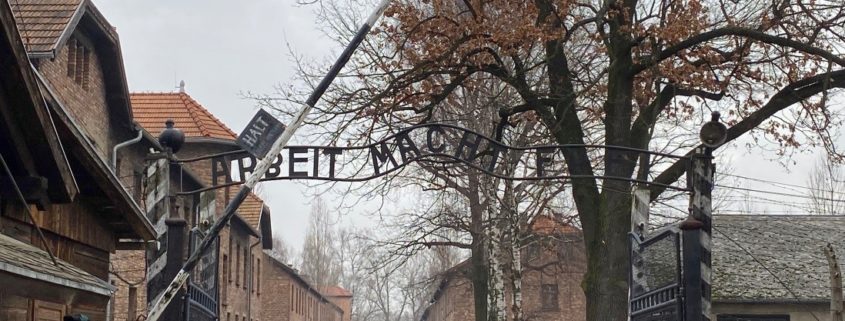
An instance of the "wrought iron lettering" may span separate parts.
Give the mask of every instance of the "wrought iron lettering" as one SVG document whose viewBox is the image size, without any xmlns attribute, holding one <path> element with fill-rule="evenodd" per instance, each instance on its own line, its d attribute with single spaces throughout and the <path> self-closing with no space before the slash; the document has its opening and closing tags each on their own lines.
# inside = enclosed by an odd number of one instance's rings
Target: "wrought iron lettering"
<svg viewBox="0 0 845 321">
<path fill-rule="evenodd" d="M 463 128 L 446 124 L 424 124 L 401 130 L 386 138 L 368 145 L 347 147 L 331 146 L 288 146 L 285 160 L 278 154 L 262 180 L 308 179 L 353 182 L 368 180 L 389 174 L 415 162 L 434 163 L 445 166 L 461 166 L 478 170 L 499 178 L 514 180 L 534 180 L 564 178 L 575 178 L 566 169 L 563 152 L 570 148 L 608 148 L 635 151 L 625 147 L 590 145 L 551 145 L 528 147 L 517 147 L 509 146 L 479 133 Z M 212 187 L 180 193 L 187 194 L 242 183 L 254 170 L 256 159 L 243 150 L 241 153 L 229 152 L 203 158 L 196 158 L 183 161 L 190 162 L 211 158 Z M 524 170 L 503 173 L 498 170 L 507 161 Z M 589 176 L 594 179 L 616 179 L 612 177 Z M 519 157 L 504 157 L 517 150 Z M 660 154 L 666 157 L 681 158 L 673 155 Z M 677 187 L 666 185 L 667 188 L 685 190 Z M 618 178 L 626 180 L 631 178 Z"/>
</svg>

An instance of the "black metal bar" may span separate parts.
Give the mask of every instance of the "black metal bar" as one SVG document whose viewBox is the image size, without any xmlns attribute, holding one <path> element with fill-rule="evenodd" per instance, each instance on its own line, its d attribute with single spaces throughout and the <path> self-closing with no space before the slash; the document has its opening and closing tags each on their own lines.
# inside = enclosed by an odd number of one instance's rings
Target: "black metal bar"
<svg viewBox="0 0 845 321">
<path fill-rule="evenodd" d="M 193 251 L 177 275 L 161 295 L 154 302 L 149 311 L 149 321 L 157 321 L 163 308 L 167 306 L 177 292 L 184 284 L 188 278 L 190 272 L 196 265 L 199 259 L 210 247 L 213 240 L 234 215 L 236 210 L 252 190 L 253 186 L 258 183 L 258 178 L 263 177 L 269 168 L 271 157 L 275 157 L 282 149 L 287 142 L 302 123 L 309 112 L 319 100 L 323 93 L 333 81 L 367 34 L 376 21 L 386 9 L 391 0 L 382 0 L 378 7 L 369 17 L 332 67 L 309 97 L 302 109 L 292 121 L 286 132 L 271 145 L 269 157 L 264 157 L 256 166 L 255 171 L 227 206 L 222 217 L 215 221 L 202 241 L 197 250 Z"/>
<path fill-rule="evenodd" d="M 170 279 L 176 276 L 180 269 L 184 255 L 185 245 L 185 233 L 187 222 L 183 219 L 166 219 L 167 231 L 167 245 L 166 264 L 162 272 L 162 276 L 166 279 Z M 184 297 L 184 291 L 180 291 L 180 294 L 175 298 L 176 304 L 172 304 L 164 311 L 163 316 L 165 320 L 178 320 L 182 319 L 183 305 L 180 299 Z"/>
<path fill-rule="evenodd" d="M 683 237 L 682 247 L 683 279 L 684 321 L 702 321 L 702 290 L 701 267 L 701 246 L 700 242 L 701 226 L 699 221 L 696 225 L 694 221 L 693 224 L 685 225 L 682 233 Z"/>
<path fill-rule="evenodd" d="M 624 146 L 589 144 L 570 144 L 529 146 L 525 147 L 513 146 L 507 145 L 479 132 L 469 129 L 454 125 L 441 123 L 426 123 L 405 128 L 376 142 L 370 144 L 359 146 L 330 146 L 308 145 L 290 145 L 285 147 L 285 149 L 298 148 L 319 149 L 352 150 L 363 150 L 378 146 L 382 143 L 407 134 L 416 129 L 434 127 L 444 127 L 472 134 L 482 138 L 492 144 L 505 149 L 523 151 L 537 149 L 556 149 L 585 148 L 606 149 L 635 152 L 659 156 L 676 159 L 687 159 L 691 156 L 683 155 L 677 155 Z M 221 156 L 225 156 L 239 154 L 246 154 L 247 152 L 243 150 L 231 151 L 191 158 L 175 160 L 179 163 L 193 162 Z"/>
</svg>

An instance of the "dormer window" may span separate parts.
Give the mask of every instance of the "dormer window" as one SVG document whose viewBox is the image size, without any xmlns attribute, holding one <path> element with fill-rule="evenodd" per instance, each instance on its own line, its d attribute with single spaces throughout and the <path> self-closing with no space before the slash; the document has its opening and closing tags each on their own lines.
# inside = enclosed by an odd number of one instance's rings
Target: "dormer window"
<svg viewBox="0 0 845 321">
<path fill-rule="evenodd" d="M 75 38 L 71 38 L 68 42 L 67 47 L 67 76 L 83 87 L 84 89 L 88 89 L 89 85 L 89 62 L 90 50 L 80 41 Z"/>
</svg>

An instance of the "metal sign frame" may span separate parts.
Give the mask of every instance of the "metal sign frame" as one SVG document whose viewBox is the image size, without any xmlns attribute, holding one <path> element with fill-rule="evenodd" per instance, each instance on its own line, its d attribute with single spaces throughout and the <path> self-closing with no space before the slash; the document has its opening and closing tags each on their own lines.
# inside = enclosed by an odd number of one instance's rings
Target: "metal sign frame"
<svg viewBox="0 0 845 321">
<path fill-rule="evenodd" d="M 629 284 L 630 288 L 629 311 L 631 321 L 678 321 L 683 319 L 683 302 L 682 283 L 683 285 L 681 244 L 682 232 L 675 226 L 671 226 L 658 233 L 645 238 L 635 233 L 629 233 L 629 259 L 631 263 L 629 267 Z M 647 268 L 643 257 L 638 257 L 637 253 L 642 253 L 643 249 L 657 244 L 669 238 L 675 255 L 673 280 L 665 284 L 655 284 L 650 287 L 646 284 L 642 284 L 638 281 L 644 278 L 644 273 L 641 269 Z M 641 291 L 637 291 L 637 286 L 644 287 Z"/>
<path fill-rule="evenodd" d="M 219 236 L 215 238 L 212 251 L 207 252 L 200 260 L 187 282 L 187 290 L 185 304 L 185 320 L 212 321 L 216 320 L 219 316 L 218 303 L 219 282 L 218 269 L 219 264 L 218 260 L 219 256 Z M 190 231 L 190 242 L 189 248 L 191 252 L 198 247 L 205 234 L 196 227 Z"/>
</svg>

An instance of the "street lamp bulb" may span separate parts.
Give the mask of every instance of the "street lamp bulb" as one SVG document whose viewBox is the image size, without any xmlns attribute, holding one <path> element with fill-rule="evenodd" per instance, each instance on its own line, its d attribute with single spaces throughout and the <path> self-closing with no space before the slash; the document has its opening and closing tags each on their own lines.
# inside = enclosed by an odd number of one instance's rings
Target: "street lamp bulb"
<svg viewBox="0 0 845 321">
<path fill-rule="evenodd" d="M 174 127 L 175 123 L 172 119 L 168 119 L 165 123 L 166 127 L 160 134 L 158 139 L 160 144 L 165 147 L 170 148 L 173 153 L 178 152 L 181 148 L 185 141 L 185 136 L 183 132 L 179 129 Z"/>
<path fill-rule="evenodd" d="M 727 127 L 719 121 L 720 116 L 719 112 L 713 112 L 711 116 L 711 120 L 703 125 L 700 131 L 700 140 L 705 147 L 716 148 L 725 142 L 727 137 Z"/>
</svg>

